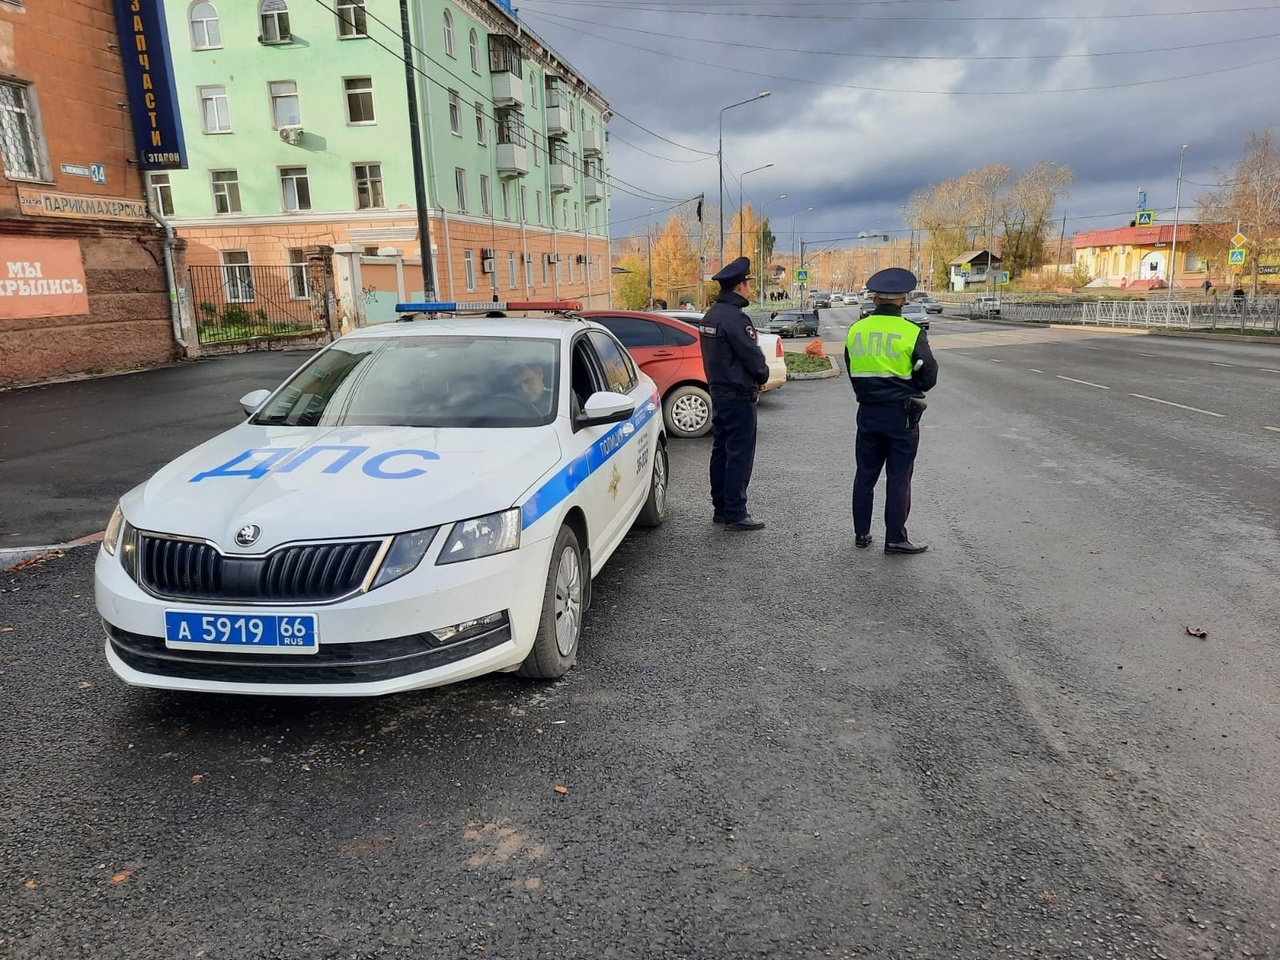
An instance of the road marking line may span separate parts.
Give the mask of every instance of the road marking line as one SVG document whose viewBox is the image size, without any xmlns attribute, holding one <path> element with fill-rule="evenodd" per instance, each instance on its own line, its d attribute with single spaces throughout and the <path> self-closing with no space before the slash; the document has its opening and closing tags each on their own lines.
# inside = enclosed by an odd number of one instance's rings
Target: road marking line
<svg viewBox="0 0 1280 960">
<path fill-rule="evenodd" d="M 1137 354 L 1141 357 L 1150 358 L 1155 358 L 1156 355 L 1144 353 Z"/>
<path fill-rule="evenodd" d="M 1280 433 L 1280 427 L 1270 426 L 1264 426 L 1264 429 L 1270 431 Z"/>
<path fill-rule="evenodd" d="M 1214 365 L 1225 367 L 1233 367 L 1234 364 L 1222 362 L 1210 362 Z"/>
<path fill-rule="evenodd" d="M 1086 346 L 1085 349 L 1097 351 L 1101 349 L 1101 348 L 1089 346 Z"/>
<path fill-rule="evenodd" d="M 1280 374 L 1280 370 L 1273 369 L 1267 368 L 1259 368 L 1264 372 L 1268 372 Z"/>
<path fill-rule="evenodd" d="M 1057 378 L 1062 380 L 1089 386 L 1100 389 L 1109 390 L 1109 386 L 1099 384 L 1059 375 L 1057 375 Z"/>
<path fill-rule="evenodd" d="M 996 363 L 1001 363 L 1004 361 L 996 359 L 992 358 L 989 358 L 989 362 Z"/>
<path fill-rule="evenodd" d="M 1043 372 L 1045 371 L 1034 368 L 1029 368 L 1032 372 L 1041 373 L 1039 374 L 1045 373 Z"/>
<path fill-rule="evenodd" d="M 1225 415 L 1218 413 L 1193 407 L 1162 399 L 1133 393 L 1130 396 L 1191 411 L 1200 413 L 1224 419 Z"/>
</svg>

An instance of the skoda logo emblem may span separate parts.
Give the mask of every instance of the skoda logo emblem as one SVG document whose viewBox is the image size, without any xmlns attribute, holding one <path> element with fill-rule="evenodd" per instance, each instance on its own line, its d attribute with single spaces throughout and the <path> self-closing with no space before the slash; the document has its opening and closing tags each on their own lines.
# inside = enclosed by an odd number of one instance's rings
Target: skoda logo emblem
<svg viewBox="0 0 1280 960">
<path fill-rule="evenodd" d="M 246 524 L 239 529 L 235 536 L 235 542 L 241 546 L 249 546 L 255 543 L 259 538 L 262 532 L 260 527 L 255 524 Z"/>
</svg>

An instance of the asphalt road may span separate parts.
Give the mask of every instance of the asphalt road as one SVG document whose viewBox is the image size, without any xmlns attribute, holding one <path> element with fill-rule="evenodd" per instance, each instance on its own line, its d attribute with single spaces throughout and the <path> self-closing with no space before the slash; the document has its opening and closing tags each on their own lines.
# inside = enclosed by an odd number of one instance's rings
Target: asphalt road
<svg viewBox="0 0 1280 960">
<path fill-rule="evenodd" d="M 792 383 L 764 400 L 751 509 L 770 524 L 761 534 L 726 534 L 710 524 L 705 490 L 706 440 L 672 444 L 672 518 L 661 530 L 634 532 L 599 577 L 579 665 L 564 681 L 542 686 L 504 676 L 375 701 L 340 702 L 182 696 L 127 689 L 106 670 L 91 602 L 91 550 L 78 550 L 0 581 L 0 696 L 8 706 L 0 765 L 0 959 L 224 957 L 781 958 L 1280 958 L 1280 703 L 1279 690 L 1280 460 L 1280 349 L 937 321 L 931 334 L 943 371 L 924 423 L 910 534 L 932 548 L 914 559 L 853 548 L 848 499 L 852 473 L 852 395 L 844 379 Z"/>
</svg>

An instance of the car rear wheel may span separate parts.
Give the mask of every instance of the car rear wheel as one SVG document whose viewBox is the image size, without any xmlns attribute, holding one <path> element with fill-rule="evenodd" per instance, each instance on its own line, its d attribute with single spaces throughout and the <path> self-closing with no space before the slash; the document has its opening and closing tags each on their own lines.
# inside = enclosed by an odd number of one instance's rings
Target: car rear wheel
<svg viewBox="0 0 1280 960">
<path fill-rule="evenodd" d="M 540 679 L 554 679 L 563 676 L 574 664 L 581 634 L 586 589 L 585 580 L 588 574 L 584 567 L 580 546 L 573 530 L 567 525 L 561 528 L 555 542 L 548 571 L 541 618 L 534 644 L 519 671 L 522 676 Z"/>
<path fill-rule="evenodd" d="M 664 421 L 668 431 L 671 435 L 682 438 L 697 438 L 706 435 L 711 427 L 712 401 L 709 393 L 700 387 L 689 385 L 683 385 L 670 392 L 664 400 L 663 407 Z"/>
<path fill-rule="evenodd" d="M 650 490 L 645 504 L 637 519 L 637 525 L 644 527 L 657 527 L 663 523 L 667 510 L 668 460 L 665 442 L 659 440 L 654 451 Z"/>
</svg>

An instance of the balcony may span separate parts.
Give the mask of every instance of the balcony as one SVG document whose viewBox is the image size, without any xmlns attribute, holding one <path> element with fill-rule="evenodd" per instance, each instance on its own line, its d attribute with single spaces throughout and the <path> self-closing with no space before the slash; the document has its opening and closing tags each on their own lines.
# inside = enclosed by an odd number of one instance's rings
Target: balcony
<svg viewBox="0 0 1280 960">
<path fill-rule="evenodd" d="M 511 72 L 504 71 L 491 74 L 493 94 L 492 98 L 495 105 L 499 107 L 523 107 L 525 102 L 525 86 L 521 77 Z"/>
<path fill-rule="evenodd" d="M 594 177 L 588 176 L 584 178 L 583 187 L 584 197 L 587 204 L 605 201 L 605 189 L 603 181 Z"/>
<path fill-rule="evenodd" d="M 561 139 L 567 138 L 569 134 L 570 115 L 568 107 L 558 103 L 548 103 L 546 109 L 547 137 Z"/>
<path fill-rule="evenodd" d="M 549 163 L 549 170 L 550 188 L 552 193 L 559 193 L 571 190 L 575 183 L 574 170 L 568 163 Z"/>
<path fill-rule="evenodd" d="M 597 128 L 582 131 L 582 151 L 584 156 L 590 157 L 603 155 L 603 151 L 605 139 L 604 131 Z"/>
<path fill-rule="evenodd" d="M 526 149 L 523 145 L 511 143 L 499 143 L 496 148 L 496 162 L 499 176 L 504 178 L 521 177 L 528 174 L 529 168 Z"/>
</svg>

